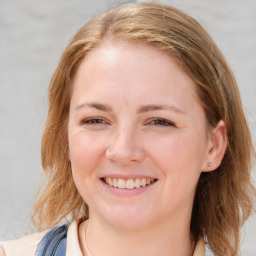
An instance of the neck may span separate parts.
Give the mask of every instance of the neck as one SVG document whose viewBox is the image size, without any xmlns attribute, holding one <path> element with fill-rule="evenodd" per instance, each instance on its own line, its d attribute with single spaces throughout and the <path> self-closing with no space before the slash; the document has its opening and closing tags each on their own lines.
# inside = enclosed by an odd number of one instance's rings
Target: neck
<svg viewBox="0 0 256 256">
<path fill-rule="evenodd" d="M 190 225 L 189 221 L 178 221 L 180 223 L 163 220 L 155 225 L 147 226 L 149 227 L 134 230 L 120 229 L 106 223 L 102 223 L 101 221 L 90 218 L 86 231 L 86 242 L 89 250 L 93 256 L 103 255 L 110 256 L 115 256 L 119 255 L 126 256 L 130 255 L 137 256 L 145 255 L 152 256 L 160 255 L 163 256 L 192 256 L 194 250 L 195 244 L 190 233 Z M 86 255 L 84 251 L 86 247 L 82 246 L 84 255 Z M 81 232 L 85 236 L 85 230 Z"/>
</svg>

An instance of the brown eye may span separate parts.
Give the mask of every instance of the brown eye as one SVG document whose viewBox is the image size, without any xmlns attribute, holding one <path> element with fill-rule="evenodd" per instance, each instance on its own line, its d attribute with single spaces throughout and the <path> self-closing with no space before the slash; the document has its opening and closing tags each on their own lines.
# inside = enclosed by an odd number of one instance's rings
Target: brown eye
<svg viewBox="0 0 256 256">
<path fill-rule="evenodd" d="M 157 126 L 161 126 L 166 127 L 171 126 L 175 126 L 174 123 L 171 122 L 164 119 L 154 119 L 150 121 L 149 124 Z"/>
<path fill-rule="evenodd" d="M 107 123 L 103 120 L 105 119 L 99 118 L 89 118 L 91 119 L 87 119 L 82 122 L 84 124 L 105 124 Z"/>
</svg>

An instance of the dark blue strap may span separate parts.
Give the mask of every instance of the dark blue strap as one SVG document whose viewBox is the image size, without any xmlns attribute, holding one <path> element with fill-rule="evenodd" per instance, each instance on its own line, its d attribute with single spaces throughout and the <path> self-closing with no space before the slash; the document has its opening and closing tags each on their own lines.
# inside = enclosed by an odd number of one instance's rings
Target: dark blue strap
<svg viewBox="0 0 256 256">
<path fill-rule="evenodd" d="M 61 226 L 57 226 L 50 230 L 43 238 L 38 245 L 36 251 L 35 256 L 64 256 L 66 255 L 66 251 L 67 237 L 68 224 L 66 224 Z"/>
</svg>

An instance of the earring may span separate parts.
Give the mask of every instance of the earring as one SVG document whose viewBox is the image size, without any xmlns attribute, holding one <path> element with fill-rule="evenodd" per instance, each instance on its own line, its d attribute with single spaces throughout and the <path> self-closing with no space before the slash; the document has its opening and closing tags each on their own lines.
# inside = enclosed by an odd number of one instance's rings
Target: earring
<svg viewBox="0 0 256 256">
<path fill-rule="evenodd" d="M 209 162 L 208 165 L 208 167 L 212 167 L 212 162 Z"/>
</svg>

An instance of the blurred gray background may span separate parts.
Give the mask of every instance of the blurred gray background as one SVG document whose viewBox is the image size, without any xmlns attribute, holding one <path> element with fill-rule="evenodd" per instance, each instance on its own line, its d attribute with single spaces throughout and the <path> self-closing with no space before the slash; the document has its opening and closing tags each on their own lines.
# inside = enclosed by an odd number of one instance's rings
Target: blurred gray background
<svg viewBox="0 0 256 256">
<path fill-rule="evenodd" d="M 40 183 L 42 170 L 40 163 L 40 144 L 47 108 L 47 90 L 50 79 L 61 55 L 73 34 L 90 18 L 101 11 L 123 2 L 134 2 L 136 1 L 72 0 L 0 0 L 0 240 L 15 238 L 31 232 L 32 228 L 29 218 L 31 214 L 34 195 Z M 177 7 L 193 16 L 206 28 L 223 52 L 234 71 L 239 84 L 246 113 L 252 131 L 253 139 L 256 146 L 256 0 L 167 0 L 154 2 L 166 3 Z M 256 256 L 256 215 L 247 224 L 244 231 L 242 248 L 243 256 Z M 254 167 L 254 180 L 256 175 Z"/>
</svg>

